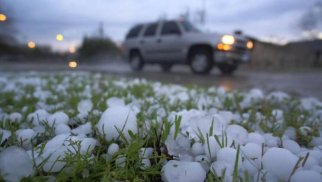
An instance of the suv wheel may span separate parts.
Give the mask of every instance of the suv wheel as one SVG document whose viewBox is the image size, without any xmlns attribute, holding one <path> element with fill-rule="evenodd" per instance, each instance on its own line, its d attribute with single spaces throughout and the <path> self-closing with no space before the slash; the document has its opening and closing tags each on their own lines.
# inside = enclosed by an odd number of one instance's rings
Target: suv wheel
<svg viewBox="0 0 322 182">
<path fill-rule="evenodd" d="M 237 69 L 238 65 L 236 64 L 219 64 L 217 65 L 220 70 L 222 74 L 231 74 Z"/>
<path fill-rule="evenodd" d="M 143 59 L 140 53 L 138 52 L 133 52 L 130 56 L 130 60 L 129 60 L 131 68 L 135 71 L 141 71 L 143 69 L 144 63 Z"/>
<path fill-rule="evenodd" d="M 196 49 L 195 51 L 194 49 L 189 58 L 190 58 L 189 62 L 192 71 L 197 74 L 209 74 L 213 66 L 212 56 L 211 52 L 206 49 Z"/>
<path fill-rule="evenodd" d="M 163 72 L 169 72 L 171 69 L 173 65 L 171 64 L 160 64 L 161 68 Z"/>
</svg>

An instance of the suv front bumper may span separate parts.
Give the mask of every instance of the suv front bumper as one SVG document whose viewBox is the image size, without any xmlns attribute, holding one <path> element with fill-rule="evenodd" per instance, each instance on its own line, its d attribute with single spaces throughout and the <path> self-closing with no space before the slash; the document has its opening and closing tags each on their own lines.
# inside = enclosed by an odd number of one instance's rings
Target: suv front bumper
<svg viewBox="0 0 322 182">
<path fill-rule="evenodd" d="M 237 52 L 232 50 L 233 51 L 220 51 L 218 50 L 214 52 L 214 62 L 217 63 L 245 63 L 250 61 L 250 51 L 241 52 Z"/>
</svg>

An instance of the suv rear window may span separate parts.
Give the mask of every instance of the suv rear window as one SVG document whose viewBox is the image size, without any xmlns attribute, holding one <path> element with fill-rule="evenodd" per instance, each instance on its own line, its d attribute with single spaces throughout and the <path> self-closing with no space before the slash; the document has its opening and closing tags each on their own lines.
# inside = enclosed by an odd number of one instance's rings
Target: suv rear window
<svg viewBox="0 0 322 182">
<path fill-rule="evenodd" d="M 143 26 L 142 25 L 138 25 L 134 27 L 133 27 L 126 36 L 126 39 L 133 38 L 137 37 L 139 34 Z"/>
<path fill-rule="evenodd" d="M 161 35 L 167 35 L 180 34 L 180 30 L 177 24 L 175 23 L 177 22 L 167 22 L 163 24 L 163 26 L 162 30 Z"/>
<path fill-rule="evenodd" d="M 147 27 L 145 31 L 144 36 L 149 37 L 150 36 L 154 36 L 156 33 L 157 28 L 157 24 L 156 23 L 152 23 L 154 24 L 151 24 Z"/>
</svg>

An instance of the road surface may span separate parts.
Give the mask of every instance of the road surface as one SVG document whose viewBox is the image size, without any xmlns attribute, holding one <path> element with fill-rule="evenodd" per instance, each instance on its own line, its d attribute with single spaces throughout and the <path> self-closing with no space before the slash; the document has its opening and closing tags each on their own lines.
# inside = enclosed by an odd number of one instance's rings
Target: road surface
<svg viewBox="0 0 322 182">
<path fill-rule="evenodd" d="M 148 80 L 164 82 L 165 83 L 170 83 L 194 85 L 205 86 L 221 86 L 228 90 L 242 90 L 244 91 L 253 88 L 258 88 L 262 89 L 266 92 L 277 90 L 283 91 L 295 96 L 308 97 L 315 97 L 322 100 L 322 71 L 320 70 L 295 72 L 280 72 L 256 71 L 244 68 L 239 69 L 234 75 L 228 76 L 221 75 L 215 67 L 211 73 L 211 74 L 204 76 L 196 75 L 192 74 L 187 66 L 175 66 L 170 73 L 163 73 L 158 66 L 146 66 L 142 72 L 133 72 L 125 62 L 115 62 L 113 63 L 103 64 L 83 65 L 81 64 L 74 70 L 69 69 L 66 64 L 61 63 L 51 64 L 49 65 L 45 63 L 18 63 L 12 64 L 6 63 L 0 64 L 0 72 L 35 71 L 47 72 L 50 71 L 81 71 L 98 72 L 134 78 L 144 78 Z"/>
</svg>

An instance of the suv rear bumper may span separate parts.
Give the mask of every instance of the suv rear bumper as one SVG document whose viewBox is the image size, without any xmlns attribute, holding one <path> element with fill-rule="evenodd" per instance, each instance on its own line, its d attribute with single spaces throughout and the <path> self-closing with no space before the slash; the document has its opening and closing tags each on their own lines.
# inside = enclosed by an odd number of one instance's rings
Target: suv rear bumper
<svg viewBox="0 0 322 182">
<path fill-rule="evenodd" d="M 233 51 L 220 51 L 218 50 L 214 52 L 214 62 L 217 63 L 245 63 L 250 61 L 250 51 L 246 51 L 240 52 L 232 50 Z"/>
</svg>

